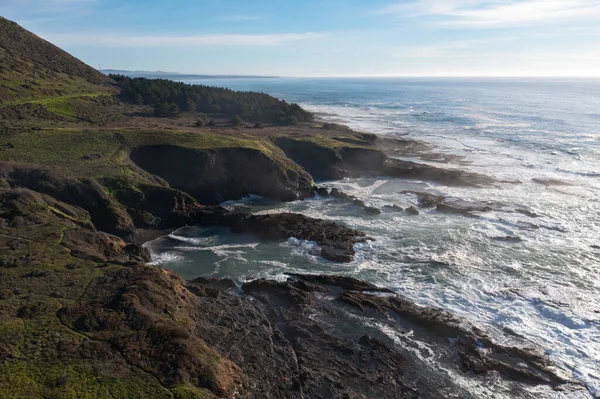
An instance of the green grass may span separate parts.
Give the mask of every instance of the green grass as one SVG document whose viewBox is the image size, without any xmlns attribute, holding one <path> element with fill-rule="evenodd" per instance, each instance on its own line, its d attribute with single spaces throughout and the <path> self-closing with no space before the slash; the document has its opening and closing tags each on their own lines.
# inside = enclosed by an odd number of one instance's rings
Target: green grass
<svg viewBox="0 0 600 399">
<path fill-rule="evenodd" d="M 107 177 L 125 175 L 135 176 L 139 173 L 129 159 L 129 155 L 132 149 L 139 146 L 160 145 L 170 145 L 201 150 L 211 150 L 223 148 L 247 148 L 259 150 L 286 168 L 299 169 L 297 165 L 286 158 L 282 151 L 266 138 L 245 138 L 213 134 L 205 134 L 173 131 L 111 130 L 53 129 L 46 130 L 28 131 L 6 138 L 0 138 L 0 146 L 10 143 L 12 147 L 0 150 L 0 160 L 65 167 L 71 170 L 78 177 Z"/>
</svg>

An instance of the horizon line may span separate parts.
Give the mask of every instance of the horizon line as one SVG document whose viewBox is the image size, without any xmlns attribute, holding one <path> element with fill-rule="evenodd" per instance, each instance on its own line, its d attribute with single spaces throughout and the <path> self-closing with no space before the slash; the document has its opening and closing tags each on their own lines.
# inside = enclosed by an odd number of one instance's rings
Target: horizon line
<svg viewBox="0 0 600 399">
<path fill-rule="evenodd" d="M 113 68 L 103 68 L 97 70 L 101 71 L 113 71 L 137 73 L 148 73 L 146 74 L 158 73 L 168 75 L 192 75 L 214 77 L 237 77 L 260 78 L 466 78 L 470 79 L 475 78 L 516 78 L 539 79 L 555 79 L 560 78 L 583 79 L 600 79 L 600 75 L 514 75 L 489 74 L 481 75 L 439 75 L 435 74 L 429 75 L 413 75 L 409 74 L 403 75 L 319 75 L 283 75 L 265 74 L 211 73 L 185 72 L 152 71 L 144 70 L 132 70 Z"/>
</svg>

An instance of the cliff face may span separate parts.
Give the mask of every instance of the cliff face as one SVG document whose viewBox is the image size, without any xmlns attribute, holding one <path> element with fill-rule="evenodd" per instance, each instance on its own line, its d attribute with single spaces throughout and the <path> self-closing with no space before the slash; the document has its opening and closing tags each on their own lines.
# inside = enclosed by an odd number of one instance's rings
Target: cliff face
<svg viewBox="0 0 600 399">
<path fill-rule="evenodd" d="M 130 159 L 143 169 L 164 179 L 171 187 L 187 192 L 203 204 L 217 204 L 227 200 L 238 199 L 253 194 L 284 201 L 291 201 L 312 195 L 313 187 L 312 177 L 302 169 L 278 162 L 259 150 L 250 148 L 227 148 L 204 150 L 188 149 L 176 146 L 143 146 L 133 149 Z"/>
<path fill-rule="evenodd" d="M 532 352 L 495 344 L 478 330 L 463 328 L 461 322 L 440 310 L 419 308 L 386 290 L 348 278 L 294 276 L 285 282 L 259 280 L 237 287 L 232 281 L 204 279 L 187 282 L 171 272 L 145 265 L 150 255 L 140 247 L 140 229 L 168 229 L 190 224 L 221 225 L 271 241 L 294 237 L 315 241 L 322 247 L 322 256 L 332 261 L 351 262 L 355 244 L 369 239 L 362 233 L 332 222 L 293 214 L 249 215 L 209 205 L 254 194 L 286 202 L 313 195 L 313 178 L 323 180 L 374 174 L 435 181 L 451 184 L 483 184 L 493 181 L 483 176 L 391 159 L 374 146 L 375 137 L 341 128 L 326 130 L 315 124 L 292 127 L 269 126 L 262 129 L 243 127 L 196 127 L 197 115 L 168 119 L 148 117 L 146 108 L 128 108 L 113 97 L 111 83 L 101 74 L 15 24 L 0 18 L 0 137 L 0 396 L 12 398 L 260 398 L 468 397 L 462 388 L 445 374 L 445 369 L 481 382 L 480 375 L 503 376 L 515 393 L 525 384 L 558 388 L 565 381 L 550 371 L 543 357 Z M 415 357 L 413 335 L 399 344 L 367 325 L 392 325 L 395 331 L 412 331 L 440 353 L 443 373 Z"/>
</svg>

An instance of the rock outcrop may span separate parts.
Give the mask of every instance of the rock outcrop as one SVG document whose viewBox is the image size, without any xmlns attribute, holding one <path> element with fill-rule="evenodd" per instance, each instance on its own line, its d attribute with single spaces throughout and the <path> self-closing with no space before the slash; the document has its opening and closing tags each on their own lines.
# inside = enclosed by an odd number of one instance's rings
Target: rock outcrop
<svg viewBox="0 0 600 399">
<path fill-rule="evenodd" d="M 265 152 L 250 148 L 216 148 L 208 150 L 193 149 L 169 145 L 157 145 L 155 146 L 141 146 L 134 149 L 131 154 L 131 159 L 141 168 L 164 179 L 172 187 L 190 194 L 202 204 L 216 204 L 229 200 L 238 199 L 253 194 L 283 201 L 290 201 L 312 196 L 313 192 L 313 182 L 311 176 L 298 167 L 284 165 L 268 156 Z"/>
</svg>

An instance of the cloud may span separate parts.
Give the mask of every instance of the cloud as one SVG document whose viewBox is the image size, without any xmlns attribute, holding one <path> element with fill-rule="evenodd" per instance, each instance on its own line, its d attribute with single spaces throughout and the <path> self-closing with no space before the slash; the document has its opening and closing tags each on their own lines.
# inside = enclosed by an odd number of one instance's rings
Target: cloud
<svg viewBox="0 0 600 399">
<path fill-rule="evenodd" d="M 277 46 L 292 42 L 304 41 L 325 36 L 321 33 L 306 32 L 302 33 L 269 34 L 261 35 L 223 34 L 214 34 L 187 36 L 140 36 L 124 34 L 54 34 L 40 35 L 47 40 L 62 46 L 126 47 L 186 47 L 209 46 Z"/>
<path fill-rule="evenodd" d="M 600 20 L 600 3 L 596 0 L 507 0 L 503 1 L 497 0 L 420 0 L 410 3 L 394 4 L 377 11 L 376 14 L 392 14 L 414 16 L 428 16 L 442 18 L 442 23 L 447 25 L 471 27 L 496 27 L 519 26 L 569 20 Z"/>
<path fill-rule="evenodd" d="M 472 50 L 479 48 L 486 48 L 490 46 L 490 42 L 487 40 L 475 40 L 470 40 L 446 42 L 433 45 L 416 45 L 400 47 L 396 47 L 393 53 L 396 58 L 430 59 L 437 58 L 449 58 L 468 57 L 472 56 Z"/>
</svg>

